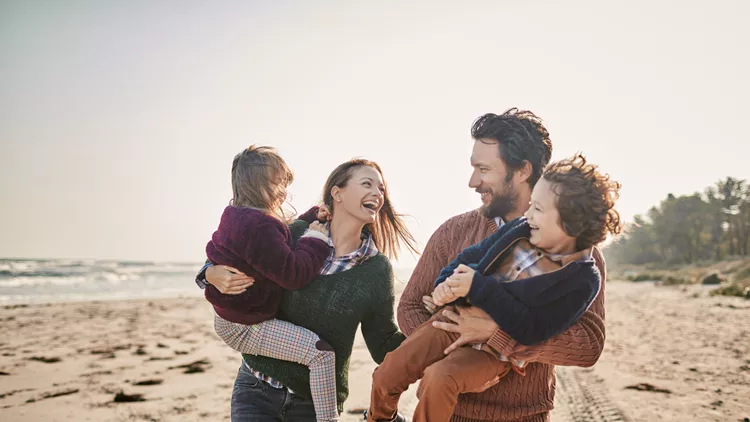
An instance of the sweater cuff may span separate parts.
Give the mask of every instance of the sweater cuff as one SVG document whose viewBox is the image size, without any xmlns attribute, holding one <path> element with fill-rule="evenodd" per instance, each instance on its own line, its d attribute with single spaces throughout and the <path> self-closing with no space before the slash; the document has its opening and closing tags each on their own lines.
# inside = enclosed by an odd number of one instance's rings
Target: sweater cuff
<svg viewBox="0 0 750 422">
<path fill-rule="evenodd" d="M 502 330 L 498 329 L 493 334 L 487 342 L 488 345 L 503 356 L 507 356 L 511 354 L 513 348 L 517 345 L 516 341 Z"/>
<path fill-rule="evenodd" d="M 209 267 L 214 265 L 211 261 L 207 261 L 206 263 L 201 269 L 197 275 L 195 281 L 198 286 L 202 289 L 205 289 L 209 284 L 206 278 L 206 272 Z"/>
<path fill-rule="evenodd" d="M 328 244 L 329 237 L 326 235 L 318 231 L 314 230 L 308 230 L 303 234 L 302 238 L 304 238 L 309 237 L 318 239 Z"/>
<path fill-rule="evenodd" d="M 314 206 L 309 209 L 309 210 L 302 214 L 298 216 L 297 220 L 302 220 L 307 222 L 311 224 L 312 223 L 316 221 L 317 221 L 317 215 L 319 208 L 320 207 Z"/>
</svg>

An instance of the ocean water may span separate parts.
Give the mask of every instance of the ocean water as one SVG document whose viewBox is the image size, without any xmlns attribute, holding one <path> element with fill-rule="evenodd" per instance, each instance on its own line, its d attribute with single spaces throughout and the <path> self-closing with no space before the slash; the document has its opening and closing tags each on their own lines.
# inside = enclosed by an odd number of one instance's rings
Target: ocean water
<svg viewBox="0 0 750 422">
<path fill-rule="evenodd" d="M 200 297 L 203 293 L 195 284 L 194 279 L 201 266 L 201 262 L 189 263 L 130 262 L 98 260 L 40 260 L 0 259 L 0 305 L 30 303 L 41 303 L 73 301 L 174 297 L 183 296 Z"/>
</svg>

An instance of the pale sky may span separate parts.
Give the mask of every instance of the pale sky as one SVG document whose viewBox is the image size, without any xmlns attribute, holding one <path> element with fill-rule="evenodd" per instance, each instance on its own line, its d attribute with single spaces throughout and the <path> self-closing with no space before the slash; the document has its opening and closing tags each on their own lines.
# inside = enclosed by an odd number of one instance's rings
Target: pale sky
<svg viewBox="0 0 750 422">
<path fill-rule="evenodd" d="M 24 1 L 0 3 L 0 257 L 93 258 L 164 261 L 199 261 L 229 197 L 232 156 L 252 143 L 276 146 L 295 172 L 293 203 L 300 212 L 319 199 L 324 179 L 337 164 L 359 155 L 381 164 L 397 211 L 411 215 L 408 224 L 422 245 L 444 219 L 479 206 L 479 196 L 469 187 L 470 125 L 477 116 L 515 106 L 532 110 L 545 120 L 554 144 L 553 160 L 581 151 L 623 184 L 619 208 L 626 219 L 643 212 L 669 194 L 689 194 L 727 176 L 748 178 L 749 140 L 744 122 L 750 114 L 749 1 L 630 1 L 626 2 L 576 1 L 503 1 L 338 2 Z M 397 266 L 414 263 L 408 254 Z"/>
</svg>

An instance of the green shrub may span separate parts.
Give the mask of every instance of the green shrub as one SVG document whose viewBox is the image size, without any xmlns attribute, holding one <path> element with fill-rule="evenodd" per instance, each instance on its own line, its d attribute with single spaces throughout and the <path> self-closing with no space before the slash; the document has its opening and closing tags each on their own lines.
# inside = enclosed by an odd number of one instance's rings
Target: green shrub
<svg viewBox="0 0 750 422">
<path fill-rule="evenodd" d="M 711 291 L 710 294 L 713 296 L 721 295 L 722 296 L 728 296 L 743 297 L 746 299 L 750 299 L 750 287 L 746 287 L 739 283 L 729 283 Z"/>
</svg>

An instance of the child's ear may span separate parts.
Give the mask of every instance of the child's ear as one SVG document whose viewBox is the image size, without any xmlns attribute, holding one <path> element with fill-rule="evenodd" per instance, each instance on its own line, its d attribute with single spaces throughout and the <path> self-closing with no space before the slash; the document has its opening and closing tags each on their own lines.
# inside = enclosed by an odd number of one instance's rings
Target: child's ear
<svg viewBox="0 0 750 422">
<path fill-rule="evenodd" d="M 516 172 L 516 176 L 520 182 L 526 182 L 530 179 L 533 172 L 533 166 L 528 160 L 524 160 L 522 165 Z"/>
</svg>

